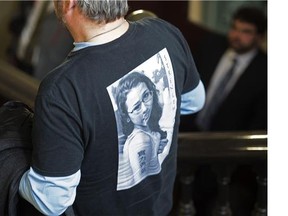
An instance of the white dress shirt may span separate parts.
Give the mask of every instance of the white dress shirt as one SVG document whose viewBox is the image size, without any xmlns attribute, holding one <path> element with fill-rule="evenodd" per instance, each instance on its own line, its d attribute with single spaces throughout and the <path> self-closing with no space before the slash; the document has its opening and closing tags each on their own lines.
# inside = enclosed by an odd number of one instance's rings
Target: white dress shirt
<svg viewBox="0 0 288 216">
<path fill-rule="evenodd" d="M 209 106 L 209 104 L 214 95 L 214 93 L 218 86 L 219 80 L 220 80 L 224 77 L 226 72 L 228 72 L 229 68 L 231 68 L 233 61 L 234 58 L 238 59 L 237 60 L 237 64 L 234 71 L 233 75 L 229 83 L 228 83 L 222 96 L 223 97 L 225 98 L 235 85 L 240 76 L 241 76 L 256 54 L 258 50 L 254 49 L 244 54 L 238 55 L 231 49 L 228 49 L 223 55 L 219 62 L 211 79 L 207 91 L 207 97 L 206 104 L 203 110 L 204 110 L 206 106 Z"/>
</svg>

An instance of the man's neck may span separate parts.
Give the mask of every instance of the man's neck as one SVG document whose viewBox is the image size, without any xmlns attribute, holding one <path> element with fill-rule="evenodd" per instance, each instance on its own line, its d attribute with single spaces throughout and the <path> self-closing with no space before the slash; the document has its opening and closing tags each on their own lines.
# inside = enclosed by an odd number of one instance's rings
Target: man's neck
<svg viewBox="0 0 288 216">
<path fill-rule="evenodd" d="M 128 30 L 129 24 L 123 17 L 112 22 L 104 24 L 91 23 L 91 21 L 85 21 L 79 25 L 82 25 L 80 31 L 78 27 L 78 31 L 73 31 L 75 32 L 74 36 L 71 30 L 71 33 L 76 43 L 83 42 L 91 42 L 99 44 L 102 44 L 107 43 L 114 40 L 118 38 L 125 33 Z"/>
</svg>

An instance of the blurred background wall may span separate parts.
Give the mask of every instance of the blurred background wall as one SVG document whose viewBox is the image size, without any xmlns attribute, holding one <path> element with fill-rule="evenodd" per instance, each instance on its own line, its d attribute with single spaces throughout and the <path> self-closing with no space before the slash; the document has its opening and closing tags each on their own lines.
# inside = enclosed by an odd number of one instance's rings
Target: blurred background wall
<svg viewBox="0 0 288 216">
<path fill-rule="evenodd" d="M 6 51 L 11 41 L 11 32 L 9 31 L 9 27 L 8 27 L 14 12 L 17 11 L 17 7 L 19 3 L 18 1 L 0 1 L 0 36 L 1 40 L 0 53 L 0 58 L 6 58 Z"/>
<path fill-rule="evenodd" d="M 204 26 L 214 31 L 224 34 L 226 33 L 229 27 L 230 23 L 230 19 L 234 11 L 238 8 L 244 5 L 254 6 L 259 8 L 263 10 L 267 15 L 267 1 L 249 1 L 244 1 L 189 1 L 188 12 L 188 19 L 192 22 L 194 22 Z"/>
</svg>

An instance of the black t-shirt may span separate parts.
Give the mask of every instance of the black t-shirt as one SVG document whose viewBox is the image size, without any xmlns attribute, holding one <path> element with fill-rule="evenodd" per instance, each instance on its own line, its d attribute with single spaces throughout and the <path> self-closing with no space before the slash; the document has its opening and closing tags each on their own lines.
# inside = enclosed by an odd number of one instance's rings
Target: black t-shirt
<svg viewBox="0 0 288 216">
<path fill-rule="evenodd" d="M 172 194 L 176 170 L 177 148 L 177 138 L 179 122 L 181 95 L 194 89 L 199 84 L 199 76 L 187 43 L 178 29 L 163 20 L 147 18 L 130 24 L 128 31 L 119 38 L 106 44 L 88 47 L 71 53 L 63 64 L 53 70 L 42 82 L 37 96 L 35 110 L 35 120 L 33 132 L 33 142 L 34 146 L 32 167 L 36 172 L 45 176 L 65 176 L 73 174 L 81 169 L 81 181 L 77 188 L 76 199 L 73 206 L 76 213 L 82 215 L 167 215 L 172 206 Z"/>
</svg>

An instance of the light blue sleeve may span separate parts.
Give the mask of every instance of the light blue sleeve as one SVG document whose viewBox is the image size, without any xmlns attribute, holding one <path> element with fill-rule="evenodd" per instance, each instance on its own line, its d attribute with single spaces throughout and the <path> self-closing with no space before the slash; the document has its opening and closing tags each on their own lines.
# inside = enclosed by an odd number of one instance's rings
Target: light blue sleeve
<svg viewBox="0 0 288 216">
<path fill-rule="evenodd" d="M 31 167 L 27 172 L 25 172 L 21 179 L 19 187 L 19 191 L 20 195 L 34 206 L 37 210 L 46 215 L 61 215 L 68 207 L 72 205 L 75 199 L 76 195 L 76 188 L 79 184 L 81 175 L 80 170 L 73 174 L 69 176 L 61 177 L 48 177 L 37 174 Z"/>
<path fill-rule="evenodd" d="M 181 115 L 186 115 L 195 113 L 199 111 L 203 108 L 205 101 L 205 91 L 204 86 L 201 80 L 200 79 L 198 86 L 191 91 L 182 95 L 181 96 L 181 104 L 180 111 Z"/>
</svg>

